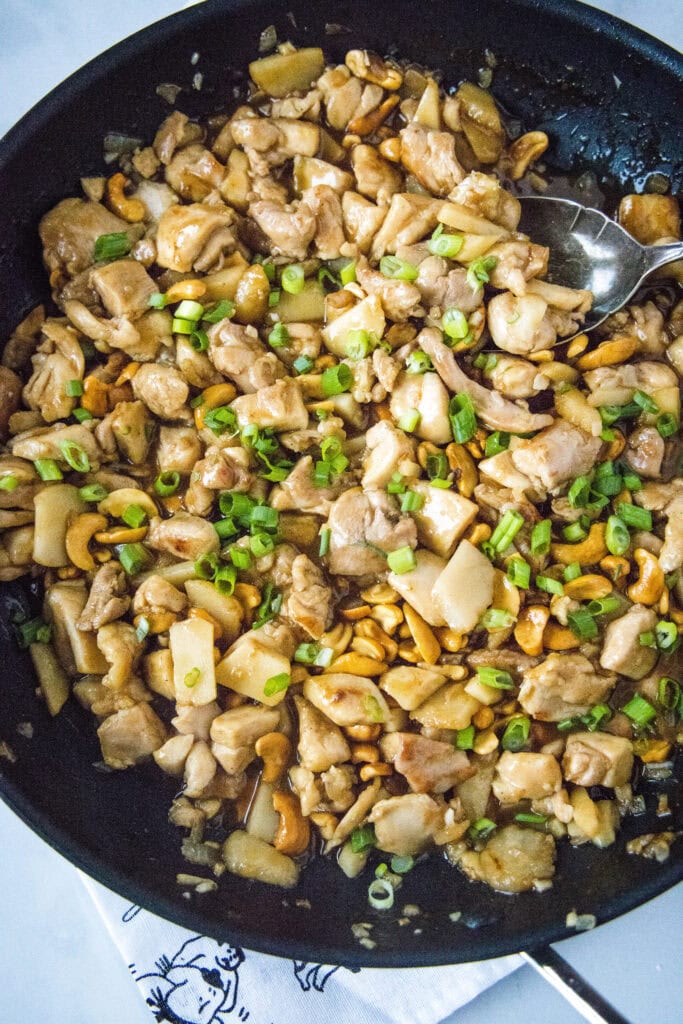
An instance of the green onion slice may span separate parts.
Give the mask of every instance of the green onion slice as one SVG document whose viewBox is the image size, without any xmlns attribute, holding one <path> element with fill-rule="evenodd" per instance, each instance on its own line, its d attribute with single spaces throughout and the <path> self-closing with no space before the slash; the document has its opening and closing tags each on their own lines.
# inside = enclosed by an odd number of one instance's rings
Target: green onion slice
<svg viewBox="0 0 683 1024">
<path fill-rule="evenodd" d="M 477 423 L 473 405 L 469 395 L 462 393 L 452 397 L 449 403 L 449 418 L 454 439 L 457 443 L 462 444 L 472 439 L 477 431 Z"/>
<path fill-rule="evenodd" d="M 348 391 L 353 382 L 353 374 L 349 366 L 344 363 L 341 363 L 335 366 L 327 368 L 323 373 L 321 379 L 321 387 L 324 395 L 327 397 L 333 396 Z"/>
<path fill-rule="evenodd" d="M 489 666 L 478 666 L 476 670 L 480 682 L 495 689 L 509 690 L 514 688 L 514 684 L 513 679 L 509 672 Z"/>
<path fill-rule="evenodd" d="M 174 471 L 162 471 L 157 477 L 154 482 L 154 489 L 157 494 L 162 497 L 168 497 L 176 493 L 180 485 L 180 476 L 178 472 Z"/>
<path fill-rule="evenodd" d="M 34 463 L 35 469 L 42 480 L 46 482 L 64 479 L 63 475 L 56 461 L 52 459 L 37 459 Z"/>
<path fill-rule="evenodd" d="M 284 268 L 281 277 L 281 286 L 284 291 L 291 294 L 299 294 L 303 291 L 305 283 L 305 277 L 304 268 L 298 264 L 293 264 Z"/>
<path fill-rule="evenodd" d="M 417 564 L 415 554 L 412 548 L 406 545 L 391 552 L 387 555 L 387 560 L 390 570 L 398 575 L 402 575 L 415 569 Z"/>
<path fill-rule="evenodd" d="M 652 528 L 652 513 L 648 510 L 628 503 L 622 502 L 617 505 L 616 512 L 620 519 L 628 526 L 640 530 L 650 531 Z"/>
<path fill-rule="evenodd" d="M 528 717 L 519 715 L 510 719 L 505 729 L 501 739 L 501 745 L 503 749 L 513 752 L 522 751 L 528 742 L 531 728 L 531 723 Z"/>
<path fill-rule="evenodd" d="M 642 727 L 650 723 L 656 716 L 656 710 L 648 701 L 639 694 L 636 693 L 621 709 L 636 725 Z"/>
<path fill-rule="evenodd" d="M 131 248 L 131 242 L 126 232 L 116 232 L 113 233 L 101 235 L 96 239 L 94 247 L 94 258 L 95 262 L 118 259 L 128 254 Z"/>
<path fill-rule="evenodd" d="M 379 268 L 382 275 L 389 278 L 411 282 L 416 280 L 419 272 L 417 267 L 410 263 L 400 259 L 394 255 L 388 255 L 381 258 Z"/>
<path fill-rule="evenodd" d="M 128 575 L 137 575 L 144 567 L 148 560 L 148 552 L 141 543 L 130 543 L 122 545 L 119 551 L 119 561 Z"/>
<path fill-rule="evenodd" d="M 72 440 L 68 439 L 60 440 L 58 445 L 65 461 L 74 471 L 82 473 L 89 472 L 91 467 L 89 458 L 83 446 Z"/>
</svg>

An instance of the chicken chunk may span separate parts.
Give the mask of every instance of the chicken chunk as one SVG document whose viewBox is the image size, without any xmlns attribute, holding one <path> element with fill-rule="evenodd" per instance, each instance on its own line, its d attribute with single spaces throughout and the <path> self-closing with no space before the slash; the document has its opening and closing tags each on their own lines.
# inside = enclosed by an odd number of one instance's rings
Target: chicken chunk
<svg viewBox="0 0 683 1024">
<path fill-rule="evenodd" d="M 405 732 L 387 733 L 380 742 L 383 757 L 394 765 L 395 769 L 406 778 L 412 791 L 418 793 L 445 793 L 454 786 L 474 774 L 475 770 L 470 764 L 467 754 L 463 751 L 454 749 L 452 744 L 434 740 L 418 734 Z"/>
<path fill-rule="evenodd" d="M 388 394 L 392 392 L 402 369 L 401 363 L 381 348 L 376 348 L 372 354 L 372 364 L 374 372 L 379 382 L 385 389 Z"/>
<path fill-rule="evenodd" d="M 418 180 L 422 186 L 434 195 L 447 196 L 465 178 L 465 173 L 455 154 L 455 137 L 449 132 L 442 132 L 429 129 L 417 123 L 411 123 L 400 132 L 401 146 L 400 152 L 401 162 Z"/>
<path fill-rule="evenodd" d="M 564 483 L 590 471 L 595 464 L 602 447 L 602 439 L 591 436 L 564 420 L 559 420 L 531 439 L 522 441 L 511 453 L 512 462 L 517 470 L 529 478 L 537 487 L 547 491 L 554 491 Z"/>
<path fill-rule="evenodd" d="M 498 347 L 510 353 L 524 355 L 550 349 L 554 346 L 557 338 L 557 332 L 548 314 L 549 307 L 546 301 L 539 295 L 527 294 L 519 297 L 508 291 L 493 297 L 487 306 L 487 324 L 493 340 Z"/>
<path fill-rule="evenodd" d="M 609 787 L 623 786 L 630 781 L 634 759 L 632 742 L 626 738 L 602 732 L 578 732 L 569 735 L 562 763 L 562 767 L 565 778 L 576 785 L 588 787 L 598 785 Z"/>
<path fill-rule="evenodd" d="M 365 490 L 384 489 L 396 471 L 405 475 L 411 475 L 410 471 L 417 467 L 414 441 L 404 432 L 385 420 L 380 420 L 366 433 L 366 442 L 369 450 L 364 462 L 362 485 Z"/>
<path fill-rule="evenodd" d="M 510 399 L 526 399 L 534 396 L 549 387 L 550 382 L 547 376 L 543 375 L 542 367 L 524 359 L 516 357 L 499 355 L 496 359 L 496 365 L 490 370 L 486 370 L 486 375 L 497 392 Z"/>
<path fill-rule="evenodd" d="M 291 565 L 291 584 L 286 588 L 282 609 L 283 616 L 298 626 L 314 639 L 319 639 L 330 625 L 332 593 L 325 581 L 321 571 L 305 554 L 297 554 Z"/>
<path fill-rule="evenodd" d="M 101 463 L 106 460 L 106 456 L 97 441 L 93 431 L 94 421 L 84 424 L 72 424 L 64 426 L 57 423 L 50 428 L 42 428 L 17 434 L 8 443 L 9 450 L 13 455 L 34 462 L 40 459 L 53 459 L 61 465 L 66 466 L 61 445 L 67 442 L 75 444 L 85 452 L 92 470 L 96 471 Z"/>
<path fill-rule="evenodd" d="M 311 456 L 305 456 L 298 460 L 292 471 L 284 481 L 273 489 L 270 500 L 271 506 L 281 511 L 294 510 L 328 516 L 333 501 L 339 496 L 341 488 L 340 483 L 327 487 L 316 487 L 313 481 L 313 460 Z"/>
<path fill-rule="evenodd" d="M 98 630 L 106 624 L 120 618 L 128 611 L 131 601 L 127 593 L 126 575 L 119 562 L 113 559 L 101 566 L 96 572 L 92 582 L 87 602 L 77 622 L 78 629 L 84 631 Z"/>
<path fill-rule="evenodd" d="M 219 187 L 225 174 L 225 168 L 202 144 L 192 144 L 175 153 L 165 169 L 165 179 L 173 190 L 184 199 L 193 202 L 202 202 L 211 192 Z"/>
<path fill-rule="evenodd" d="M 532 278 L 545 276 L 548 268 L 549 248 L 526 241 L 517 240 L 498 243 L 488 251 L 487 256 L 493 256 L 498 261 L 489 274 L 490 284 L 497 289 L 506 290 L 517 296 L 524 296 L 527 291 L 527 282 Z"/>
<path fill-rule="evenodd" d="M 156 262 L 159 266 L 182 273 L 187 273 L 193 270 L 204 272 L 220 268 L 223 258 L 235 250 L 236 242 L 233 232 L 234 214 L 228 207 L 211 206 L 194 203 L 188 205 L 175 205 L 165 210 L 159 220 L 156 242 L 157 248 Z"/>
<path fill-rule="evenodd" d="M 164 420 L 175 420 L 188 417 L 186 404 L 189 394 L 189 387 L 176 368 L 158 363 L 141 365 L 132 381 L 133 389 L 136 398 L 144 403 L 153 414 Z"/>
<path fill-rule="evenodd" d="M 255 394 L 244 394 L 233 400 L 232 407 L 237 416 L 238 423 L 241 429 L 249 424 L 255 424 L 260 427 L 271 428 L 278 430 L 291 430 L 304 429 L 308 424 L 308 413 L 305 407 L 299 386 L 293 380 L 285 379 L 263 387 Z"/>
<path fill-rule="evenodd" d="M 257 705 L 244 704 L 230 709 L 214 718 L 211 724 L 210 735 L 213 742 L 235 749 L 253 744 L 262 736 L 276 729 L 280 718 L 279 712 L 275 709 Z"/>
<path fill-rule="evenodd" d="M 387 252 L 394 253 L 403 246 L 409 246 L 421 240 L 436 227 L 441 202 L 431 197 L 415 193 L 399 193 L 392 196 L 389 207 L 380 229 L 376 234 L 371 246 L 370 259 L 377 261 Z"/>
<path fill-rule="evenodd" d="M 344 233 L 341 200 L 334 188 L 327 184 L 318 184 L 303 191 L 302 196 L 303 203 L 313 214 L 315 218 L 315 231 L 313 239 L 316 254 L 320 259 L 329 260 L 338 258 L 341 254 L 342 247 L 346 245 L 346 238 Z"/>
<path fill-rule="evenodd" d="M 510 231 L 516 231 L 521 215 L 521 205 L 518 199 L 503 188 L 499 180 L 495 176 L 472 170 L 456 187 L 449 197 L 453 201 L 468 207 L 481 216 Z"/>
<path fill-rule="evenodd" d="M 209 330 L 209 356 L 214 365 L 222 374 L 232 380 L 243 394 L 249 394 L 271 385 L 278 379 L 285 375 L 286 369 L 274 352 L 266 350 L 254 328 L 244 327 L 224 319 Z"/>
<path fill-rule="evenodd" d="M 658 620 L 654 610 L 643 605 L 633 605 L 626 614 L 610 622 L 605 631 L 600 661 L 601 667 L 635 680 L 641 679 L 654 669 L 658 656 L 656 648 L 640 645 L 640 635 L 654 630 Z"/>
<path fill-rule="evenodd" d="M 254 476 L 249 470 L 250 458 L 249 453 L 241 447 L 229 448 L 209 447 L 205 453 L 205 457 L 196 463 L 193 472 L 193 483 L 195 479 L 201 486 L 210 490 L 227 490 L 245 493 L 249 491 L 254 481 Z"/>
<path fill-rule="evenodd" d="M 119 402 L 111 413 L 103 419 L 95 431 L 98 440 L 110 435 L 122 458 L 135 465 L 140 465 L 146 461 L 154 431 L 154 423 L 144 403 L 140 401 Z"/>
<path fill-rule="evenodd" d="M 409 282 L 388 278 L 375 270 L 370 269 L 366 261 L 357 263 L 356 273 L 357 279 L 361 286 L 367 294 L 379 296 L 385 316 L 395 322 L 404 322 L 411 317 L 421 315 L 423 311 L 421 305 L 421 293 L 417 286 Z"/>
<path fill-rule="evenodd" d="M 328 525 L 330 531 L 329 570 L 333 575 L 352 576 L 362 576 L 386 572 L 387 566 L 385 557 L 376 550 L 388 552 L 404 546 L 415 547 L 417 542 L 415 522 L 409 517 L 401 515 L 384 491 L 363 492 L 359 487 L 345 491 L 333 504 L 329 514 Z"/>
<path fill-rule="evenodd" d="M 43 217 L 40 223 L 39 231 L 43 247 L 43 259 L 49 272 L 59 271 L 73 277 L 93 264 L 95 260 L 94 251 L 98 237 L 109 234 L 125 233 L 131 245 L 143 234 L 144 228 L 139 224 L 130 224 L 111 213 L 100 203 L 74 198 L 63 199 Z"/>
<path fill-rule="evenodd" d="M 589 397 L 590 404 L 596 407 L 610 404 L 621 405 L 632 401 L 634 392 L 639 389 L 649 395 L 661 389 L 678 387 L 678 379 L 674 370 L 662 362 L 643 361 L 636 363 L 630 363 L 620 366 L 607 366 L 585 372 L 584 380 L 592 393 Z"/>
<path fill-rule="evenodd" d="M 182 512 L 177 512 L 169 519 L 163 520 L 157 517 L 151 519 L 145 543 L 154 550 L 167 552 L 179 559 L 188 560 L 195 560 L 201 555 L 218 551 L 220 545 L 218 536 L 212 524 L 198 517 Z"/>
<path fill-rule="evenodd" d="M 132 259 L 113 260 L 91 271 L 90 280 L 95 288 L 106 311 L 112 317 L 125 316 L 135 320 L 148 310 L 150 296 L 158 290 L 154 281 L 147 273 L 142 264 Z"/>
<path fill-rule="evenodd" d="M 347 191 L 342 196 L 342 209 L 345 232 L 350 241 L 358 246 L 361 253 L 367 254 L 370 249 L 374 237 L 380 229 L 387 212 L 386 207 L 377 205 L 355 192 Z"/>
<path fill-rule="evenodd" d="M 555 844 L 552 835 L 510 824 L 495 833 L 481 852 L 469 850 L 457 857 L 458 866 L 471 880 L 484 882 L 497 891 L 509 893 L 528 891 L 540 882 L 546 882 L 554 876 Z"/>
<path fill-rule="evenodd" d="M 104 625 L 97 631 L 97 645 L 109 665 L 109 669 L 102 681 L 104 685 L 114 690 L 124 690 L 135 675 L 138 660 L 142 650 L 142 643 L 137 637 L 135 628 L 127 623 L 116 621 Z"/>
<path fill-rule="evenodd" d="M 156 133 L 153 143 L 153 149 L 155 154 L 164 166 L 170 162 L 177 148 L 187 144 L 198 138 L 201 133 L 200 125 L 190 123 L 188 116 L 175 109 L 162 123 Z"/>
<path fill-rule="evenodd" d="M 353 147 L 351 154 L 351 162 L 357 185 L 357 191 L 362 195 L 377 202 L 380 206 L 387 205 L 391 197 L 400 190 L 402 183 L 402 177 L 400 173 L 394 166 L 379 155 L 374 147 L 363 144 Z"/>
<path fill-rule="evenodd" d="M 298 715 L 299 736 L 297 748 L 301 765 L 306 769 L 315 772 L 324 772 L 336 764 L 340 764 L 350 759 L 351 751 L 348 743 L 339 727 L 333 723 L 320 711 L 302 696 L 298 695 L 294 698 Z"/>
<path fill-rule="evenodd" d="M 6 366 L 0 365 L 0 442 L 6 441 L 10 417 L 16 412 L 20 405 L 22 389 L 22 380 L 13 370 Z"/>
<path fill-rule="evenodd" d="M 320 140 L 320 128 L 310 122 L 287 118 L 266 118 L 245 117 L 232 120 L 231 130 L 235 144 L 243 148 L 249 159 L 251 169 L 254 174 L 260 176 L 266 175 L 271 168 L 281 165 L 296 155 L 312 157 L 318 151 Z"/>
<path fill-rule="evenodd" d="M 515 803 L 523 799 L 540 799 L 558 792 L 562 786 L 562 775 L 559 764 L 555 757 L 549 754 L 524 752 L 516 753 L 504 751 L 496 765 L 496 771 L 493 783 L 493 793 L 501 804 Z"/>
<path fill-rule="evenodd" d="M 660 477 L 666 447 L 664 439 L 655 427 L 645 426 L 638 428 L 629 435 L 626 447 L 623 454 L 624 459 L 633 470 L 641 476 L 652 479 L 656 479 Z"/>
<path fill-rule="evenodd" d="M 425 794 L 412 793 L 378 801 L 373 807 L 368 820 L 374 825 L 377 847 L 383 851 L 401 856 L 415 856 L 424 851 L 431 843 L 434 835 L 443 820 L 443 813 L 437 802 Z"/>
<path fill-rule="evenodd" d="M 447 261 L 438 256 L 429 256 L 420 262 L 416 285 L 420 292 L 425 306 L 433 319 L 440 319 L 447 308 L 456 307 L 466 315 L 472 312 L 480 306 L 483 298 L 483 286 L 479 285 L 473 289 L 467 279 L 467 272 L 465 268 L 459 267 L 450 270 Z"/>
<path fill-rule="evenodd" d="M 140 703 L 131 708 L 121 710 L 105 719 L 97 731 L 105 764 L 114 769 L 124 769 L 140 763 L 149 757 L 164 744 L 167 738 L 167 731 L 161 720 L 147 703 Z"/>
<path fill-rule="evenodd" d="M 271 254 L 294 260 L 302 260 L 306 257 L 309 245 L 315 236 L 317 228 L 316 215 L 307 202 L 302 201 L 289 204 L 268 200 L 260 200 L 251 204 L 248 211 L 250 217 L 258 226 L 269 241 Z"/>
<path fill-rule="evenodd" d="M 605 700 L 614 687 L 616 680 L 614 675 L 600 675 L 594 669 L 590 661 L 583 655 L 576 653 L 551 653 L 541 664 L 524 672 L 522 685 L 519 694 L 519 702 L 528 714 L 542 721 L 559 721 L 565 718 L 586 714 L 592 706 Z"/>
<path fill-rule="evenodd" d="M 179 613 L 187 608 L 188 600 L 185 594 L 161 576 L 155 574 L 146 578 L 136 591 L 133 602 L 133 610 L 138 615 L 154 615 L 164 612 Z"/>
<path fill-rule="evenodd" d="M 439 374 L 432 372 L 420 374 L 400 372 L 391 395 L 390 408 L 392 416 L 397 422 L 401 422 L 403 416 L 410 415 L 415 410 L 420 415 L 414 430 L 415 435 L 421 439 L 437 445 L 447 445 L 453 437 L 448 416 L 449 395 Z"/>
<path fill-rule="evenodd" d="M 659 563 L 662 570 L 666 573 L 674 572 L 683 565 L 683 493 L 671 500 L 665 508 L 665 514 L 668 516 L 664 534 L 664 543 L 659 554 Z"/>
</svg>

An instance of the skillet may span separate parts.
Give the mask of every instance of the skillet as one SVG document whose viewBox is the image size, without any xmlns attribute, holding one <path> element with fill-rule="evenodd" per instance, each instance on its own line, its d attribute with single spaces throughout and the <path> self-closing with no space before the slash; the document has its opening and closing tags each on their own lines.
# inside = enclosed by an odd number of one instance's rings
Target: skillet
<svg viewBox="0 0 683 1024">
<path fill-rule="evenodd" d="M 678 192 L 683 181 L 677 112 L 683 98 L 683 61 L 671 51 L 615 19 L 562 0 L 549 7 L 532 0 L 491 0 L 474 11 L 472 3 L 423 1 L 419 9 L 405 0 L 312 4 L 294 0 L 286 10 L 263 0 L 210 0 L 206 4 L 165 20 L 114 48 L 69 79 L 20 122 L 0 145 L 0 294 L 6 297 L 0 315 L 0 339 L 47 291 L 36 232 L 39 217 L 64 195 L 76 193 L 80 175 L 103 172 L 101 139 L 109 130 L 148 139 L 170 108 L 154 91 L 160 81 L 184 86 L 176 105 L 191 116 L 224 108 L 243 81 L 242 70 L 257 51 L 260 30 L 273 22 L 280 36 L 305 45 L 323 45 L 332 60 L 356 45 L 388 51 L 443 69 L 446 80 L 475 79 L 487 46 L 498 58 L 493 90 L 513 120 L 547 131 L 552 140 L 551 163 L 572 180 L 590 167 L 597 179 L 579 179 L 609 204 L 617 193 L 647 187 L 650 172 L 667 175 Z M 560 846 L 557 876 L 551 893 L 508 897 L 469 882 L 438 858 L 417 865 L 404 884 L 397 904 L 415 903 L 424 911 L 416 928 L 397 928 L 394 913 L 376 914 L 367 907 L 367 878 L 349 882 L 332 862 L 315 861 L 293 894 L 228 876 L 217 894 L 184 900 L 174 876 L 188 869 L 179 852 L 179 831 L 166 822 L 166 811 L 176 785 L 149 766 L 122 773 L 101 773 L 90 767 L 101 758 L 90 715 L 71 703 L 51 722 L 35 697 L 30 662 L 15 649 L 7 619 L 19 602 L 39 601 L 25 584 L 2 587 L 0 641 L 4 662 L 0 733 L 18 756 L 15 763 L 0 759 L 0 794 L 34 830 L 78 866 L 134 902 L 187 927 L 264 952 L 345 965 L 412 966 L 451 963 L 501 955 L 568 937 L 565 916 L 573 909 L 607 920 L 641 903 L 683 878 L 683 856 L 676 843 L 665 865 L 626 855 L 624 842 L 634 834 L 663 828 L 654 814 L 657 792 L 666 791 L 674 811 L 673 828 L 681 828 L 683 818 L 676 781 L 641 786 L 649 811 L 630 822 L 610 851 Z M 355 942 L 350 926 L 370 919 L 377 948 L 370 953 Z M 32 721 L 35 735 L 28 741 L 15 733 L 19 721 Z M 350 30 L 326 34 L 325 25 L 342 19 Z M 205 76 L 201 93 L 190 86 L 197 69 Z M 463 914 L 457 925 L 448 918 L 456 910 Z M 195 50 L 202 56 L 195 67 L 189 61 Z"/>
</svg>

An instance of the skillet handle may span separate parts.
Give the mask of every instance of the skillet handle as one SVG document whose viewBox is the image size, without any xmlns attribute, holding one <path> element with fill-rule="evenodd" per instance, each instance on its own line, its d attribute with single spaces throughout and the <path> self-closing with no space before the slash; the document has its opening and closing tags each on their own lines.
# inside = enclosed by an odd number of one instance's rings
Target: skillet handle
<svg viewBox="0 0 683 1024">
<path fill-rule="evenodd" d="M 550 946 L 520 952 L 520 956 L 528 963 L 571 1004 L 578 1013 L 590 1024 L 629 1024 L 628 1020 L 623 1016 L 575 971 L 573 967 Z"/>
</svg>

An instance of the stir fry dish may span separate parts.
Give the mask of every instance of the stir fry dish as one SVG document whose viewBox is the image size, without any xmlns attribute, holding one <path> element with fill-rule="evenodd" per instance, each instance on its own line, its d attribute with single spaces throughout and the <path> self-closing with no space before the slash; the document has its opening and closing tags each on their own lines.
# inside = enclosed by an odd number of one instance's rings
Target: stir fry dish
<svg viewBox="0 0 683 1024">
<path fill-rule="evenodd" d="M 490 92 L 469 82 L 444 90 L 430 73 L 353 49 L 340 66 L 326 66 L 321 49 L 282 45 L 252 64 L 242 106 L 198 124 L 174 108 L 149 145 L 122 146 L 105 177 L 83 178 L 81 196 L 65 198 L 44 215 L 39 229 L 53 304 L 34 309 L 6 343 L 0 375 L 0 579 L 33 578 L 44 597 L 41 616 L 16 618 L 17 641 L 30 651 L 47 711 L 55 716 L 70 699 L 92 712 L 101 750 L 100 770 L 123 771 L 151 759 L 178 784 L 169 814 L 201 892 L 225 872 L 291 888 L 312 856 L 333 856 L 349 878 L 366 870 L 371 905 L 389 908 L 402 877 L 423 854 L 440 853 L 469 878 L 509 893 L 552 886 L 557 841 L 610 847 L 624 816 L 643 812 L 640 777 L 665 778 L 683 731 L 679 632 L 683 626 L 683 448 L 679 431 L 683 312 L 674 281 L 656 284 L 589 336 L 580 332 L 592 295 L 547 281 L 549 250 L 519 232 L 518 181 L 542 190 L 547 136 L 535 130 L 511 141 Z M 676 199 L 655 194 L 624 197 L 619 219 L 643 243 L 681 237 Z M 664 831 L 632 840 L 631 851 L 664 859 L 675 834 Z"/>
</svg>

